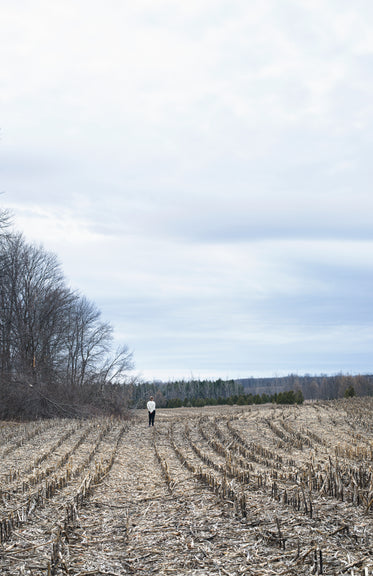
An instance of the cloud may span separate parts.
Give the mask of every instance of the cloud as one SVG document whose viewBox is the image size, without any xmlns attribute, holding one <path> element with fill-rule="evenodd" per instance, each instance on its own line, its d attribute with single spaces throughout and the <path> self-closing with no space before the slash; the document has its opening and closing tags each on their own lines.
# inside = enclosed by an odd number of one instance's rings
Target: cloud
<svg viewBox="0 0 373 576">
<path fill-rule="evenodd" d="M 0 50 L 5 55 L 0 76 L 0 101 L 3 111 L 1 155 L 3 202 L 15 212 L 16 224 L 27 237 L 56 252 L 72 285 L 96 301 L 116 329 L 117 337 L 133 345 L 138 368 L 148 375 L 215 372 L 248 375 L 249 371 L 367 369 L 369 365 L 372 253 L 371 141 L 373 108 L 371 100 L 373 44 L 371 36 L 373 9 L 361 0 L 302 3 L 266 1 L 260 3 L 226 0 L 180 3 L 143 0 L 133 3 L 68 0 L 61 4 L 41 1 L 3 4 Z"/>
</svg>

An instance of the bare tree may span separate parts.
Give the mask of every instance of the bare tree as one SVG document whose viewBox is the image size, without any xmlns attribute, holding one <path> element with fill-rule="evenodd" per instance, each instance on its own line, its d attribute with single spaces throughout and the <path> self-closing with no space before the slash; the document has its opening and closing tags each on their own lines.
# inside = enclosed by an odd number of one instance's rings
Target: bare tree
<svg viewBox="0 0 373 576">
<path fill-rule="evenodd" d="M 0 209 L 0 235 L 2 235 L 6 234 L 10 227 L 11 223 L 11 214 L 9 210 L 4 209 Z"/>
<path fill-rule="evenodd" d="M 105 358 L 104 362 L 97 374 L 97 378 L 101 388 L 107 384 L 122 384 L 127 383 L 128 373 L 134 368 L 133 353 L 129 350 L 127 346 L 122 346 L 115 351 L 114 355 Z"/>
<path fill-rule="evenodd" d="M 99 396 L 107 392 L 109 386 L 120 384 L 133 367 L 132 356 L 127 347 L 123 346 L 113 353 L 113 327 L 107 322 L 102 321 L 100 310 L 86 298 L 73 292 L 67 286 L 56 255 L 46 252 L 43 248 L 27 244 L 21 234 L 0 234 L 0 400 L 0 407 L 20 405 L 34 402 L 33 414 L 40 414 L 39 405 L 46 402 L 54 410 L 59 402 L 69 401 L 88 403 L 93 399 L 96 403 Z M 119 398 L 120 388 L 115 393 Z M 5 414 L 0 410 L 0 417 Z"/>
<path fill-rule="evenodd" d="M 66 346 L 67 350 L 66 367 L 66 377 L 70 384 L 72 389 L 80 389 L 85 385 L 96 378 L 100 363 L 110 351 L 113 330 L 110 324 L 100 321 L 101 314 L 97 307 L 85 297 L 79 297 L 69 311 L 68 324 L 68 330 L 66 333 Z"/>
</svg>

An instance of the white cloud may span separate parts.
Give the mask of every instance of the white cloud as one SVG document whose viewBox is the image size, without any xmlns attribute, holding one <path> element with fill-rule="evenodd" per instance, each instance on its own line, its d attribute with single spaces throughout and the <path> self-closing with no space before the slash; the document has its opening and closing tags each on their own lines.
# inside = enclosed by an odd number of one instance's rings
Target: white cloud
<svg viewBox="0 0 373 576">
<path fill-rule="evenodd" d="M 134 341 L 139 369 L 155 374 L 194 370 L 232 372 L 302 368 L 343 365 L 363 370 L 369 365 L 369 307 L 372 301 L 367 288 L 372 278 L 372 239 L 371 150 L 373 77 L 371 28 L 373 9 L 362 1 L 265 2 L 219 1 L 176 3 L 164 0 L 134 2 L 69 0 L 57 4 L 38 0 L 34 2 L 2 3 L 0 102 L 3 112 L 1 148 L 3 203 L 15 210 L 17 228 L 58 255 L 72 284 L 98 302 L 125 340 Z M 361 335 L 349 356 L 350 328 Z"/>
</svg>

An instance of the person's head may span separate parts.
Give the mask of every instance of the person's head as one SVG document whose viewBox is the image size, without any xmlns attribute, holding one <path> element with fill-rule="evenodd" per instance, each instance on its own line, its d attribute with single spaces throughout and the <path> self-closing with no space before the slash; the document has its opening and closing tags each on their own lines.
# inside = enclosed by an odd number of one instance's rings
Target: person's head
<svg viewBox="0 0 373 576">
<path fill-rule="evenodd" d="M 153 396 L 150 396 L 150 400 L 153 401 L 154 400 Z"/>
</svg>

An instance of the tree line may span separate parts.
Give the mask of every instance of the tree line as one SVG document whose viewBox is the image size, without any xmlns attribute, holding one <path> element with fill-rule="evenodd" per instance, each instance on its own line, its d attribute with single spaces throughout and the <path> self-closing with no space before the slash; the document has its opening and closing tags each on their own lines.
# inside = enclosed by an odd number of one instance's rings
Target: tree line
<svg viewBox="0 0 373 576">
<path fill-rule="evenodd" d="M 347 375 L 339 374 L 332 376 L 300 376 L 292 374 L 283 377 L 251 378 L 232 380 L 184 380 L 165 382 L 145 382 L 127 387 L 127 397 L 129 404 L 132 408 L 144 408 L 150 395 L 154 397 L 159 408 L 168 408 L 186 406 L 197 406 L 227 404 L 260 404 L 270 402 L 280 404 L 301 404 L 306 399 L 333 399 L 345 397 L 373 395 L 373 375 Z"/>
<path fill-rule="evenodd" d="M 260 394 L 264 393 L 271 394 L 291 389 L 294 390 L 301 390 L 305 399 L 330 399 L 343 398 L 348 389 L 348 395 L 355 394 L 359 396 L 368 396 L 373 395 L 373 375 L 369 374 L 364 375 L 360 374 L 354 375 L 338 373 L 334 375 L 311 375 L 307 374 L 302 376 L 295 374 L 291 374 L 279 377 L 278 376 L 262 378 L 250 378 L 240 379 L 238 382 L 243 386 L 246 393 Z"/>
<path fill-rule="evenodd" d="M 158 407 L 165 407 L 174 401 L 189 401 L 193 406 L 192 402 L 210 399 L 215 400 L 221 398 L 225 400 L 235 395 L 239 395 L 243 393 L 243 385 L 234 380 L 229 380 L 225 381 L 221 379 L 215 380 L 201 380 L 193 379 L 189 381 L 183 380 L 164 382 L 144 382 L 129 387 L 128 396 L 130 399 L 130 403 L 133 408 L 145 408 L 149 396 L 152 395 L 155 399 Z"/>
<path fill-rule="evenodd" d="M 0 418 L 28 418 L 69 415 L 73 416 L 98 411 L 120 411 L 124 403 L 124 389 L 117 384 L 127 382 L 133 365 L 132 354 L 126 345 L 113 351 L 113 327 L 101 318 L 101 313 L 94 303 L 68 286 L 56 256 L 35 245 L 27 243 L 21 234 L 13 231 L 9 213 L 3 210 L 0 214 Z"/>
<path fill-rule="evenodd" d="M 264 393 L 261 395 L 243 394 L 230 396 L 227 398 L 220 397 L 216 398 L 195 398 L 189 399 L 185 398 L 184 401 L 178 398 L 166 401 L 165 408 L 194 407 L 198 407 L 222 405 L 236 405 L 240 406 L 247 405 L 254 405 L 270 403 L 275 404 L 284 404 L 288 405 L 297 404 L 303 404 L 304 400 L 303 393 L 299 390 L 288 390 L 290 391 L 281 392 L 269 395 Z"/>
<path fill-rule="evenodd" d="M 127 398 L 132 408 L 146 408 L 146 403 L 150 396 L 154 397 L 158 408 L 195 407 L 202 407 L 208 405 L 243 405 L 271 403 L 284 404 L 303 404 L 304 397 L 300 390 L 291 390 L 270 394 L 265 393 L 259 394 L 245 393 L 242 383 L 236 380 L 194 380 L 188 381 L 184 380 L 167 382 L 139 383 L 135 385 L 127 385 Z"/>
</svg>

